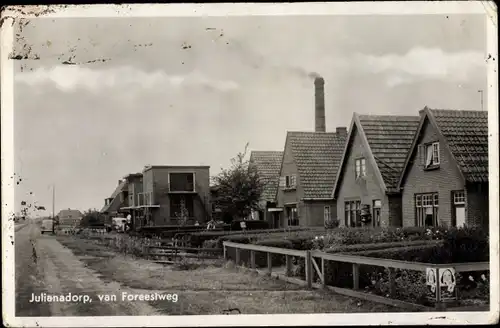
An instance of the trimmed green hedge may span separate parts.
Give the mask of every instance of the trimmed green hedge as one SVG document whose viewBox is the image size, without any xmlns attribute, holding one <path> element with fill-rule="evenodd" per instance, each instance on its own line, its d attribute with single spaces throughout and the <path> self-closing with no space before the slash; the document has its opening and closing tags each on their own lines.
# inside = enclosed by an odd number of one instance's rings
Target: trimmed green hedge
<svg viewBox="0 0 500 328">
<path fill-rule="evenodd" d="M 309 232 L 309 235 L 314 235 L 319 233 L 310 231 L 324 231 L 324 228 L 309 228 L 299 227 L 291 229 L 274 229 L 242 231 L 209 231 L 194 233 L 190 234 L 191 246 L 194 247 L 201 247 L 204 241 L 212 239 L 218 239 L 220 247 L 222 247 L 222 241 L 231 241 L 238 242 L 232 239 L 239 238 L 239 236 L 243 236 L 257 240 L 264 239 L 278 239 L 284 236 L 292 236 L 300 233 Z"/>
<path fill-rule="evenodd" d="M 439 240 L 436 241 L 424 240 L 417 240 L 413 241 L 390 242 L 386 243 L 375 243 L 365 244 L 353 245 L 337 246 L 321 250 L 328 253 L 347 253 L 355 255 L 360 255 L 367 256 L 364 254 L 370 254 L 378 251 L 382 252 L 388 249 L 400 249 L 403 247 L 426 247 L 430 246 L 434 247 L 436 244 L 440 244 L 443 242 Z"/>
</svg>

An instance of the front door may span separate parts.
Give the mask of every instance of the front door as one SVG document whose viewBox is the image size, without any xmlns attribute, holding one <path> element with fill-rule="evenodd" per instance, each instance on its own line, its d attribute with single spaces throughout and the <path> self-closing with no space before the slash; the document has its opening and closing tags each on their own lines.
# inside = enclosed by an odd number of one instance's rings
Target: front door
<svg viewBox="0 0 500 328">
<path fill-rule="evenodd" d="M 457 227 L 461 227 L 465 226 L 465 207 L 463 206 L 458 206 L 456 207 L 455 208 L 456 221 L 456 225 Z"/>
<path fill-rule="evenodd" d="M 276 230 L 276 228 L 281 228 L 280 221 L 280 216 L 281 218 L 280 212 L 274 212 L 273 215 L 273 226 Z"/>
</svg>

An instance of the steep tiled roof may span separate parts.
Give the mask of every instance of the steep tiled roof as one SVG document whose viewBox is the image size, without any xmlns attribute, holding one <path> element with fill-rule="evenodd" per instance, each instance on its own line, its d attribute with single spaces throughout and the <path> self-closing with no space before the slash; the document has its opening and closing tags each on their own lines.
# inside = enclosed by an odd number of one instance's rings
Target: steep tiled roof
<svg viewBox="0 0 500 328">
<path fill-rule="evenodd" d="M 346 138 L 344 134 L 340 134 L 325 132 L 288 132 L 287 138 L 287 142 L 290 146 L 296 163 L 299 177 L 299 181 L 304 191 L 304 198 L 314 199 L 331 198 L 331 194 L 339 164 L 340 164 Z"/>
<path fill-rule="evenodd" d="M 267 201 L 274 201 L 278 186 L 279 182 L 279 177 L 281 164 L 283 153 L 282 151 L 251 151 L 250 161 L 251 165 L 254 165 L 260 177 L 264 180 L 265 186 L 260 200 Z"/>
<path fill-rule="evenodd" d="M 104 206 L 101 210 L 101 213 L 107 212 L 116 201 L 115 201 L 117 197 L 121 191 L 124 191 L 127 186 L 127 184 L 126 180 L 122 180 L 118 186 L 116 188 L 110 197 L 112 200 L 109 204 Z"/>
<path fill-rule="evenodd" d="M 401 173 L 404 167 L 406 157 L 408 152 L 411 147 L 413 139 L 419 125 L 420 116 L 366 115 L 360 115 L 359 120 L 379 170 L 386 186 L 389 191 L 393 190 L 397 187 Z"/>
<path fill-rule="evenodd" d="M 466 180 L 472 182 L 479 182 L 488 181 L 488 111 L 445 110 L 431 109 L 431 113 L 441 133 L 447 141 L 450 149 L 458 164 Z"/>
</svg>

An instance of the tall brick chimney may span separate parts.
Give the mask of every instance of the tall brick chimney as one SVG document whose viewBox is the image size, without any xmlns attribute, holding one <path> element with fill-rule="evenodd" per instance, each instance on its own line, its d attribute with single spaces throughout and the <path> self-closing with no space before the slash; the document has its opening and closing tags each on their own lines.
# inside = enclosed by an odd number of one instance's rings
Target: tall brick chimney
<svg viewBox="0 0 500 328">
<path fill-rule="evenodd" d="M 315 89 L 315 132 L 326 132 L 325 119 L 325 111 L 324 82 L 324 78 L 317 76 L 314 81 Z"/>
</svg>

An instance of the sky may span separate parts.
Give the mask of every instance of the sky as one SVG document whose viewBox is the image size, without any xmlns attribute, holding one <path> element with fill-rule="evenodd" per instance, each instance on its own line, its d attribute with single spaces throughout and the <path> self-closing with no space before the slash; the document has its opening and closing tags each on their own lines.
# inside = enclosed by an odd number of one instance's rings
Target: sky
<svg viewBox="0 0 500 328">
<path fill-rule="evenodd" d="M 310 73 L 316 73 L 325 78 L 326 129 L 333 132 L 337 126 L 349 126 L 353 113 L 415 115 L 424 107 L 454 109 L 481 110 L 479 90 L 486 90 L 486 21 L 484 15 L 435 15 L 408 16 L 275 16 L 219 17 L 99 18 L 34 18 L 19 33 L 14 54 L 27 55 L 28 59 L 15 60 L 14 93 L 14 137 L 15 173 L 23 180 L 15 189 L 16 204 L 26 200 L 45 206 L 50 214 L 52 209 L 52 185 L 56 186 L 55 212 L 65 208 L 87 209 L 101 208 L 122 177 L 129 173 L 141 172 L 145 165 L 210 165 L 213 176 L 249 143 L 249 150 L 283 150 L 287 131 L 314 131 L 314 88 Z"/>
</svg>

